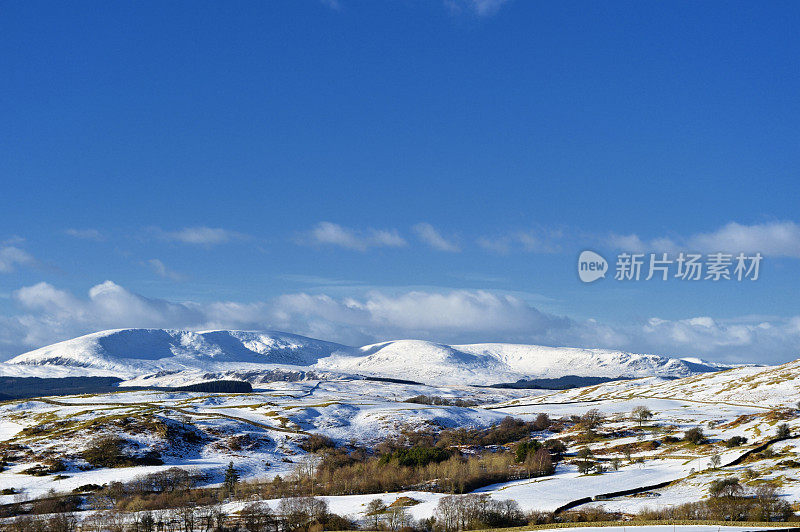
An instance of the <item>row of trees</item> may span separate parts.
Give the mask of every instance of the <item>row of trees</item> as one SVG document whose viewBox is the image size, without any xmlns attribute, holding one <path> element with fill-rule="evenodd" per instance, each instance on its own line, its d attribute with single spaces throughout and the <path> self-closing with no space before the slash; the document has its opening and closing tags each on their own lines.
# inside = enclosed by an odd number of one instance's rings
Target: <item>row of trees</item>
<svg viewBox="0 0 800 532">
<path fill-rule="evenodd" d="M 344 464 L 337 463 L 329 468 L 329 461 L 323 458 L 321 464 L 311 472 L 301 470 L 291 483 L 300 490 L 334 495 L 375 493 L 415 488 L 452 493 L 463 493 L 488 484 L 521 478 L 525 473 L 518 465 L 514 454 L 503 452 L 461 456 L 455 454 L 445 460 L 428 462 L 420 465 L 401 465 L 396 461 L 383 462 L 380 458 L 370 457 L 365 460 Z M 276 487 L 274 480 L 269 487 Z"/>
<path fill-rule="evenodd" d="M 523 513 L 515 500 L 494 500 L 487 494 L 448 495 L 441 498 L 432 517 L 415 523 L 406 506 L 398 503 L 415 504 L 413 500 L 399 500 L 387 507 L 380 498 L 372 500 L 366 507 L 365 518 L 360 524 L 348 518 L 331 513 L 325 500 L 313 497 L 289 497 L 281 499 L 274 511 L 264 502 L 247 503 L 237 514 L 227 514 L 219 504 L 202 507 L 189 505 L 167 510 L 136 512 L 100 512 L 81 521 L 80 532 L 321 532 L 325 530 L 384 530 L 390 532 L 454 532 L 550 523 L 591 522 L 619 520 L 623 517 L 618 513 L 605 511 L 602 507 L 589 506 L 557 515 L 543 512 Z M 731 477 L 714 481 L 710 487 L 707 500 L 653 510 L 647 509 L 633 516 L 634 521 L 662 521 L 689 520 L 778 522 L 793 519 L 791 506 L 779 496 L 775 487 L 767 483 L 751 489 L 741 485 L 738 479 Z M 24 517 L 6 525 L 7 532 L 77 532 L 78 521 L 73 514 L 65 513 L 50 517 Z"/>
<path fill-rule="evenodd" d="M 359 530 L 359 525 L 350 519 L 331 513 L 325 500 L 312 497 L 293 497 L 281 499 L 275 512 L 263 502 L 248 503 L 236 515 L 228 515 L 220 505 L 201 507 L 189 506 L 167 510 L 130 513 L 114 512 L 100 512 L 80 521 L 80 532 L 321 532 L 325 530 Z M 415 522 L 405 506 L 385 506 L 381 499 L 376 499 L 367 504 L 365 526 L 368 530 L 449 532 L 524 525 L 529 521 L 514 500 L 495 501 L 486 495 L 445 496 L 438 504 L 434 516 L 421 522 Z M 18 518 L 4 529 L 10 532 L 77 532 L 79 522 L 73 514 L 62 514 L 58 516 L 45 518 L 27 517 Z"/>
<path fill-rule="evenodd" d="M 18 518 L 2 529 L 11 532 L 119 532 L 298 532 L 320 532 L 324 530 L 354 530 L 358 528 L 353 521 L 330 512 L 327 503 L 322 499 L 307 497 L 281 499 L 276 513 L 268 505 L 259 502 L 247 504 L 236 514 L 227 514 L 221 505 L 197 506 L 187 504 L 179 508 L 151 511 L 129 512 L 110 511 L 96 513 L 79 521 L 72 512 L 50 517 L 39 517 L 27 516 Z"/>
<path fill-rule="evenodd" d="M 705 500 L 672 507 L 645 510 L 638 515 L 639 519 L 654 520 L 704 520 L 727 521 L 786 521 L 793 517 L 793 512 L 789 503 L 780 497 L 776 487 L 770 483 L 761 484 L 753 488 L 742 485 L 738 478 L 730 477 L 713 481 L 709 488 L 709 498 Z"/>
<path fill-rule="evenodd" d="M 509 499 L 499 501 L 491 499 L 488 495 L 471 494 L 459 496 L 450 496 L 442 498 L 439 502 L 432 522 L 427 523 L 426 529 L 453 532 L 463 530 L 473 530 L 520 526 L 527 524 L 527 520 L 516 501 Z"/>
</svg>

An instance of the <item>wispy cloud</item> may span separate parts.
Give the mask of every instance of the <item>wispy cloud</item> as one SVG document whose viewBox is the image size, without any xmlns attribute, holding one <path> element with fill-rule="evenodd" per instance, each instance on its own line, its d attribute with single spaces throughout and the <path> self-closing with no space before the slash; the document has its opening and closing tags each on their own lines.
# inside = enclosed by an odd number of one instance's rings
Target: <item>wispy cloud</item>
<svg viewBox="0 0 800 532">
<path fill-rule="evenodd" d="M 479 17 L 485 17 L 493 15 L 497 13 L 503 5 L 507 4 L 511 0 L 444 0 L 445 5 L 454 13 L 463 13 L 465 12 L 473 14 Z"/>
<path fill-rule="evenodd" d="M 413 230 L 419 239 L 436 250 L 450 252 L 457 252 L 461 251 L 460 247 L 453 241 L 447 239 L 443 236 L 429 223 L 422 222 L 413 226 Z"/>
<path fill-rule="evenodd" d="M 476 241 L 479 247 L 487 251 L 500 254 L 508 254 L 511 250 L 511 240 L 507 237 L 493 238 L 483 237 L 479 237 Z"/>
<path fill-rule="evenodd" d="M 165 264 L 160 260 L 156 258 L 146 260 L 145 264 L 154 272 L 161 277 L 175 281 L 181 281 L 185 280 L 185 276 L 182 274 L 167 268 Z"/>
<path fill-rule="evenodd" d="M 23 244 L 26 240 L 26 239 L 18 235 L 13 235 L 8 238 L 4 240 L 0 243 L 1 244 L 5 246 Z"/>
<path fill-rule="evenodd" d="M 503 276 L 472 272 L 456 272 L 449 274 L 455 278 L 467 281 L 483 283 L 495 283 L 508 282 L 507 278 Z"/>
<path fill-rule="evenodd" d="M 320 0 L 321 3 L 325 6 L 333 10 L 339 11 L 342 8 L 341 3 L 337 0 Z"/>
<path fill-rule="evenodd" d="M 561 231 L 540 229 L 542 230 L 517 231 L 506 234 L 493 237 L 479 237 L 476 241 L 479 246 L 485 250 L 500 254 L 506 254 L 516 251 L 522 251 L 532 253 L 541 253 L 545 254 L 556 253 L 561 250 L 560 242 L 564 236 Z"/>
<path fill-rule="evenodd" d="M 800 225 L 791 221 L 777 221 L 750 225 L 731 222 L 714 231 L 683 236 L 664 236 L 647 240 L 636 234 L 619 235 L 615 234 L 610 235 L 607 240 L 612 247 L 623 250 L 640 252 L 647 251 L 666 251 L 683 250 L 709 253 L 720 252 L 727 252 L 731 253 L 746 252 L 750 253 L 759 252 L 766 256 L 800 258 Z"/>
<path fill-rule="evenodd" d="M 69 228 L 64 230 L 64 234 L 75 238 L 87 240 L 100 241 L 104 240 L 104 236 L 99 230 L 90 228 L 82 229 Z"/>
<path fill-rule="evenodd" d="M 351 280 L 326 277 L 322 276 L 298 274 L 283 274 L 277 276 L 278 278 L 295 283 L 320 286 L 350 286 L 363 284 L 362 282 Z"/>
<path fill-rule="evenodd" d="M 320 222 L 299 240 L 303 243 L 309 243 L 319 245 L 330 245 L 354 250 L 363 251 L 373 247 L 403 247 L 407 245 L 406 241 L 396 230 L 378 229 L 355 230 L 330 222 Z"/>
<path fill-rule="evenodd" d="M 6 246 L 0 248 L 0 273 L 9 273 L 15 271 L 16 267 L 26 265 L 31 265 L 35 263 L 35 259 L 26 251 L 14 246 Z"/>
<path fill-rule="evenodd" d="M 248 235 L 220 228 L 215 228 L 203 226 L 193 226 L 174 231 L 166 231 L 156 228 L 152 228 L 161 238 L 165 240 L 187 244 L 209 246 L 227 243 L 233 241 L 247 239 Z"/>
</svg>

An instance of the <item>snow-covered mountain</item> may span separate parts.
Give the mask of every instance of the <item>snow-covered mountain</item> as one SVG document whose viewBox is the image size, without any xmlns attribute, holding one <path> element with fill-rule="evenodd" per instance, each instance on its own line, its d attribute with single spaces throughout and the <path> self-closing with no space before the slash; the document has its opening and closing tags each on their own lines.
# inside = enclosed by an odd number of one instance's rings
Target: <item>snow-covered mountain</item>
<svg viewBox="0 0 800 532">
<path fill-rule="evenodd" d="M 8 361 L 5 365 L 17 365 L 76 368 L 95 371 L 81 371 L 80 374 L 113 375 L 128 378 L 151 373 L 198 369 L 210 371 L 237 367 L 249 369 L 260 366 L 309 366 L 339 350 L 352 351 L 350 347 L 282 332 L 260 332 L 219 330 L 199 332 L 164 329 L 119 329 L 98 332 L 61 342 L 22 354 Z"/>
<path fill-rule="evenodd" d="M 459 345 L 447 345 L 415 340 L 402 340 L 361 347 L 357 356 L 334 353 L 316 364 L 316 368 L 368 375 L 385 376 L 428 383 L 465 383 L 482 385 L 516 381 L 521 379 L 556 378 L 565 376 L 600 377 L 681 377 L 720 370 L 719 366 L 708 363 L 601 349 L 587 349 L 499 343 Z"/>
<path fill-rule="evenodd" d="M 22 354 L 0 365 L 0 375 L 62 376 L 66 374 L 113 376 L 154 384 L 168 384 L 157 379 L 167 375 L 169 385 L 181 380 L 181 374 L 192 380 L 203 379 L 206 374 L 219 378 L 235 375 L 256 382 L 265 381 L 264 376 L 279 370 L 332 375 L 350 374 L 400 379 L 433 384 L 471 384 L 484 385 L 538 378 L 555 378 L 568 375 L 603 377 L 684 377 L 718 370 L 722 367 L 695 359 L 686 360 L 600 349 L 586 349 L 498 343 L 488 344 L 448 345 L 416 340 L 391 341 L 357 348 L 287 333 L 268 331 L 236 331 L 220 330 L 200 332 L 162 329 L 119 329 L 90 334 Z"/>
</svg>

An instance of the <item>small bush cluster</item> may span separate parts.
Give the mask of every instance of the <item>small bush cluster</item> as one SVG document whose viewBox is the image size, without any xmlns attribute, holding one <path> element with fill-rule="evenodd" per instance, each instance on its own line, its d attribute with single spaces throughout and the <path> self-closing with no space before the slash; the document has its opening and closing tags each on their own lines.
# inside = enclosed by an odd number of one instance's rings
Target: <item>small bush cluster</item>
<svg viewBox="0 0 800 532">
<path fill-rule="evenodd" d="M 551 424 L 548 417 L 541 414 L 534 422 L 528 422 L 511 417 L 504 418 L 500 423 L 484 429 L 470 429 L 466 428 L 444 429 L 439 433 L 437 438 L 441 446 L 464 445 L 486 446 L 495 445 L 503 445 L 529 438 L 532 433 L 547 430 Z"/>
<path fill-rule="evenodd" d="M 477 401 L 458 398 L 449 398 L 438 396 L 418 395 L 407 399 L 403 402 L 409 403 L 413 403 L 427 405 L 465 407 L 473 407 L 479 404 Z"/>
<path fill-rule="evenodd" d="M 133 454 L 127 441 L 117 436 L 103 436 L 95 439 L 81 454 L 81 457 L 93 467 L 115 468 L 118 467 L 128 467 L 140 465 L 160 465 L 164 463 L 156 451 L 149 451 L 142 455 Z"/>
<path fill-rule="evenodd" d="M 728 448 L 732 448 L 737 447 L 743 445 L 747 443 L 747 438 L 740 436 L 734 436 L 725 441 L 725 446 Z"/>
<path fill-rule="evenodd" d="M 684 440 L 695 445 L 699 445 L 708 442 L 703 431 L 700 427 L 696 427 L 686 431 L 684 434 Z"/>
<path fill-rule="evenodd" d="M 452 453 L 447 450 L 436 447 L 416 447 L 398 449 L 389 454 L 383 455 L 378 462 L 382 465 L 386 465 L 391 463 L 403 467 L 423 467 L 432 463 L 439 463 L 451 457 Z"/>
<path fill-rule="evenodd" d="M 318 434 L 313 434 L 307 438 L 300 446 L 304 451 L 315 453 L 324 450 L 333 449 L 337 446 L 334 440 L 326 436 Z"/>
</svg>

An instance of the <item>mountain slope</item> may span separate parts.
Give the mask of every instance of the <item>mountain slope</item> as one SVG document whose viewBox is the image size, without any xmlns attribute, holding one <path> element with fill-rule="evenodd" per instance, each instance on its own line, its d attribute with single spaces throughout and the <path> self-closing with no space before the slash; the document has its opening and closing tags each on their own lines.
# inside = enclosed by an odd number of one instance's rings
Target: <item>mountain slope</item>
<svg viewBox="0 0 800 532">
<path fill-rule="evenodd" d="M 450 346 L 415 340 L 402 340 L 361 347 L 359 356 L 332 356 L 319 361 L 317 368 L 345 372 L 384 376 L 389 373 L 392 377 L 429 383 L 468 384 L 486 385 L 536 378 L 555 378 L 569 375 L 589 377 L 682 377 L 719 370 L 713 365 L 651 355 L 635 354 L 611 350 L 570 348 L 515 344 L 475 344 Z"/>
<path fill-rule="evenodd" d="M 800 394 L 800 360 L 795 360 L 778 366 L 751 366 L 737 367 L 713 373 L 699 374 L 676 380 L 668 380 L 656 378 L 611 382 L 589 387 L 555 392 L 542 396 L 529 398 L 530 403 L 545 402 L 553 403 L 564 402 L 608 400 L 625 400 L 637 397 L 644 398 L 655 398 L 707 403 L 747 404 L 760 408 L 788 407 L 795 408 Z"/>
<path fill-rule="evenodd" d="M 308 366 L 336 351 L 352 349 L 342 345 L 280 332 L 216 331 L 197 332 L 161 329 L 120 329 L 94 333 L 41 348 L 18 356 L 8 361 L 6 365 L 61 366 L 75 368 L 90 368 L 104 374 L 109 372 L 126 377 L 133 377 L 149 373 L 190 369 L 215 370 L 229 366 L 272 365 Z"/>
<path fill-rule="evenodd" d="M 328 358 L 320 360 L 316 366 L 320 369 L 341 372 L 393 378 L 425 383 L 466 384 L 486 384 L 519 380 L 521 374 L 493 356 L 471 354 L 451 346 L 416 340 L 401 340 L 362 347 L 357 355 L 342 356 L 335 354 Z"/>
<path fill-rule="evenodd" d="M 401 379 L 434 384 L 467 384 L 486 385 L 536 378 L 554 378 L 570 375 L 590 377 L 683 377 L 719 370 L 717 366 L 696 360 L 685 360 L 599 349 L 586 349 L 498 343 L 462 345 L 447 345 L 417 340 L 399 340 L 355 348 L 287 333 L 268 331 L 236 331 L 220 330 L 199 332 L 163 329 L 120 329 L 94 333 L 41 348 L 18 356 L 0 366 L 0 375 L 35 373 L 40 376 L 62 376 L 66 374 L 83 375 L 118 376 L 129 379 L 170 373 L 170 382 L 180 381 L 180 373 L 192 374 L 194 379 L 213 374 L 215 378 L 247 374 L 250 381 L 261 382 L 270 371 L 282 368 L 315 374 L 352 374 Z"/>
</svg>

